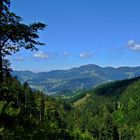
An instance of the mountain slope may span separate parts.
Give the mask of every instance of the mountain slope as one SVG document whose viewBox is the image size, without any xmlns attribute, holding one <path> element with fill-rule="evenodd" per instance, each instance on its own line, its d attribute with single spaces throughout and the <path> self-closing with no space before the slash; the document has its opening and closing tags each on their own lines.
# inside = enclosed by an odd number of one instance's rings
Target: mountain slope
<svg viewBox="0 0 140 140">
<path fill-rule="evenodd" d="M 94 139 L 104 139 L 106 140 L 111 139 L 115 140 L 120 139 L 137 139 L 135 140 L 140 139 L 140 126 L 139 128 L 140 120 L 140 77 L 135 77 L 137 78 L 128 79 L 120 81 L 113 82 L 102 85 L 92 90 L 88 90 L 87 92 L 84 92 L 85 96 L 81 96 L 83 97 L 78 99 L 73 103 L 74 110 L 73 111 L 68 118 L 71 118 L 70 122 L 72 122 L 73 123 L 69 125 L 72 125 L 76 127 L 80 130 L 84 132 L 86 131 L 87 132 L 92 135 Z"/>
<path fill-rule="evenodd" d="M 128 78 L 131 78 L 140 75 L 140 67 L 118 67 L 120 68 L 107 67 L 103 68 L 93 64 L 88 64 L 90 65 L 85 65 L 77 68 L 73 68 L 68 70 L 54 70 L 49 72 L 45 72 L 35 73 L 28 71 L 15 71 L 14 70 L 13 75 L 16 75 L 21 82 L 23 82 L 27 81 L 29 85 L 33 88 L 42 90 L 43 91 L 48 94 L 57 93 L 63 94 L 63 93 L 67 94 L 73 92 L 74 92 L 85 89 L 89 89 L 97 86 L 104 83 L 116 80 L 120 80 Z"/>
<path fill-rule="evenodd" d="M 91 99 L 95 96 L 104 97 L 108 97 L 118 100 L 118 99 L 124 90 L 130 85 L 136 81 L 140 80 L 140 77 L 136 77 L 134 78 L 126 79 L 118 81 L 115 81 L 107 83 L 101 85 L 96 87 L 97 88 L 90 89 L 86 91 L 86 90 L 82 92 L 82 91 L 78 93 L 77 94 L 65 99 L 66 101 L 74 104 L 77 104 L 77 102 L 81 102 L 81 100 L 85 99 L 85 98 L 85 97 L 89 96 L 88 97 L 86 101 L 87 103 L 87 101 L 89 97 L 90 100 L 93 100 Z"/>
<path fill-rule="evenodd" d="M 24 139 L 24 140 L 29 139 L 33 140 L 37 139 L 44 140 L 60 140 L 64 139 L 71 140 L 117 140 L 119 139 L 126 140 L 134 139 L 139 140 L 140 138 L 140 77 L 133 78 L 104 84 L 96 88 L 86 91 L 81 92 L 78 96 L 77 100 L 74 101 L 70 104 L 60 99 L 55 99 L 51 97 L 47 96 L 42 93 L 38 91 L 33 92 L 26 82 L 22 86 L 19 81 L 15 78 L 10 77 L 6 77 L 1 87 L 0 88 L 2 92 L 0 100 L 0 139 L 10 140 L 9 139 L 15 140 Z"/>
</svg>

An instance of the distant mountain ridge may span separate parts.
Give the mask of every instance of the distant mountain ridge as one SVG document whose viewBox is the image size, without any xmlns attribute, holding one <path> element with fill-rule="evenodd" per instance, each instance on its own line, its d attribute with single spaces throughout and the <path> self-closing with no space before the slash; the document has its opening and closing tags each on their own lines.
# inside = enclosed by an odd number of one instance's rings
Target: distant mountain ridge
<svg viewBox="0 0 140 140">
<path fill-rule="evenodd" d="M 13 71 L 12 74 L 18 78 L 22 83 L 26 81 L 27 81 L 30 86 L 35 89 L 38 89 L 43 91 L 47 94 L 52 94 L 56 93 L 65 94 L 63 93 L 68 94 L 79 90 L 88 89 L 92 88 L 104 83 L 116 80 L 121 80 L 129 78 L 132 78 L 140 75 L 140 66 L 138 67 L 120 67 L 116 68 L 112 67 L 101 67 L 97 65 L 93 64 L 87 64 L 89 65 L 85 65 L 75 68 L 74 68 L 67 70 L 55 70 L 48 72 L 42 72 L 36 73 L 29 71 Z"/>
</svg>

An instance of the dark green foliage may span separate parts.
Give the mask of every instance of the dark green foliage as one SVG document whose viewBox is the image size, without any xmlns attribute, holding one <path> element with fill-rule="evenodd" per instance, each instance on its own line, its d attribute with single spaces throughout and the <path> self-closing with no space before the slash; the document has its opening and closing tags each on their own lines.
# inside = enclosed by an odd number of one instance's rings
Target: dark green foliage
<svg viewBox="0 0 140 140">
<path fill-rule="evenodd" d="M 136 139 L 136 140 L 140 138 L 140 124 L 140 107 L 140 77 L 136 77 L 136 78 L 119 81 L 106 84 L 103 85 L 96 88 L 97 89 L 87 91 L 88 95 L 90 96 L 85 99 L 87 100 L 83 100 L 79 98 L 74 104 L 74 108 L 68 116 L 67 118 L 69 123 L 68 127 L 71 128 L 76 128 L 83 133 L 84 132 L 88 132 L 90 136 L 95 139 L 104 140 L 116 140 L 121 139 L 125 140 Z M 80 105 L 76 105 L 80 100 L 83 101 Z"/>
<path fill-rule="evenodd" d="M 63 102 L 59 101 L 56 100 L 50 97 L 46 96 L 42 93 L 37 91 L 33 92 L 26 82 L 25 84 L 24 82 L 23 87 L 20 83 L 16 78 L 6 77 L 5 76 L 3 83 L 1 87 L 2 91 L 0 103 L 0 133 L 1 139 L 6 140 L 12 139 L 15 140 L 32 140 L 36 139 L 45 140 L 57 140 L 62 139 L 65 137 L 71 137 L 69 132 L 66 128 L 66 124 L 64 118 L 68 109 L 68 105 L 66 106 Z"/>
<path fill-rule="evenodd" d="M 36 91 L 33 92 L 27 83 L 22 84 L 15 78 L 10 77 L 12 76 L 8 76 L 4 78 L 3 84 L 1 87 L 2 93 L 0 96 L 0 139 L 5 140 L 13 139 L 14 140 L 65 140 L 94 140 L 98 139 L 103 140 L 115 140 L 122 139 L 126 140 L 133 139 L 139 139 L 140 137 L 139 133 L 140 133 L 139 125 L 140 115 L 140 108 L 139 110 L 140 102 L 140 79 L 139 77 L 131 79 L 109 83 L 101 86 L 93 90 L 84 91 L 84 92 L 76 96 L 72 99 L 70 104 L 59 98 L 57 99 L 47 96 L 40 92 Z M 80 104 L 76 103 L 80 101 Z"/>
<path fill-rule="evenodd" d="M 29 25 L 27 25 L 22 22 L 22 18 L 18 16 L 14 13 L 9 10 L 10 2 L 10 0 L 0 0 L 0 83 L 2 83 L 3 75 L 4 71 L 5 73 L 4 61 L 6 56 L 17 52 L 22 48 L 28 49 L 31 50 L 37 50 L 37 45 L 44 45 L 44 43 L 39 42 L 38 39 L 39 38 L 38 31 L 42 30 L 47 26 L 44 24 L 39 22 L 37 23 L 33 23 Z"/>
<path fill-rule="evenodd" d="M 44 29 L 45 25 L 41 23 L 35 23 L 28 25 L 22 24 L 22 19 L 9 11 L 10 0 L 0 0 L 0 140 L 122 140 L 139 140 L 140 138 L 140 77 L 109 83 L 98 87 L 98 88 L 81 93 L 68 100 L 71 104 L 60 99 L 55 99 L 45 95 L 39 91 L 33 91 L 26 82 L 22 84 L 18 81 L 16 77 L 11 77 L 9 70 L 9 61 L 4 58 L 7 55 L 9 55 L 13 52 L 17 52 L 21 47 L 32 50 L 36 49 L 36 45 L 44 45 L 36 40 L 39 38 L 38 31 Z M 86 66 L 80 67 L 80 74 L 82 83 L 89 81 L 88 86 L 90 87 L 93 82 L 98 83 L 102 78 L 102 82 L 109 79 L 104 76 L 113 77 L 114 79 L 134 76 L 134 72 L 139 75 L 139 68 L 133 69 L 132 68 L 128 75 L 127 67 L 115 69 L 119 74 L 119 76 L 114 74 L 114 68 L 105 68 L 107 71 L 95 65 L 88 65 L 88 69 L 92 71 L 92 72 L 85 73 Z M 61 70 L 56 75 L 57 80 L 61 76 L 63 76 L 63 80 L 66 80 L 65 77 L 70 77 L 77 76 L 79 72 L 77 68 L 69 70 L 64 76 Z M 80 84 L 78 78 L 70 79 L 69 83 L 73 83 L 76 87 Z M 71 88 L 68 83 L 64 82 L 66 91 L 69 91 Z M 90 80 L 90 76 L 94 76 L 97 78 L 96 81 Z M 48 72 L 48 77 L 53 74 L 57 71 Z M 95 75 L 96 70 L 102 75 Z M 59 85 L 62 81 L 54 82 Z M 85 79 L 84 75 L 91 75 Z M 108 73 L 109 69 L 112 73 Z M 124 71 L 124 75 L 120 72 Z M 33 72 L 29 74 L 33 76 Z M 36 79 L 38 83 L 40 81 Z M 104 71 L 105 75 L 103 75 Z"/>
<path fill-rule="evenodd" d="M 129 79 L 118 81 L 113 82 L 105 84 L 102 85 L 97 87 L 98 88 L 95 88 L 93 92 L 97 93 L 97 95 L 110 96 L 116 96 L 114 95 L 119 96 L 120 93 L 121 95 L 121 93 L 126 87 L 127 86 L 135 81 L 139 80 L 140 78 L 138 77 L 130 79 Z"/>
</svg>

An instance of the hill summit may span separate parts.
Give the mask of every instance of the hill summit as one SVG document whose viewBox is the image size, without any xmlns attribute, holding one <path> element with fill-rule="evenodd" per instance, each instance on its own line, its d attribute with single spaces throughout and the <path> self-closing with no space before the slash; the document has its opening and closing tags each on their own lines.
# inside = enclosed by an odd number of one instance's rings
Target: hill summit
<svg viewBox="0 0 140 140">
<path fill-rule="evenodd" d="M 80 90 L 93 88 L 104 83 L 111 82 L 109 81 L 121 80 L 129 78 L 132 78 L 140 75 L 140 67 L 120 67 L 116 68 L 112 67 L 101 67 L 97 65 L 93 64 L 87 64 L 89 65 L 85 65 L 66 70 L 55 70 L 47 72 L 42 72 L 36 73 L 29 71 L 13 71 L 13 73 L 12 74 L 18 77 L 18 78 L 22 83 L 26 81 L 33 89 L 38 89 L 42 91 L 47 94 L 52 94 L 56 93 L 63 94 L 63 93 L 68 94 L 72 92 L 75 92 Z"/>
</svg>

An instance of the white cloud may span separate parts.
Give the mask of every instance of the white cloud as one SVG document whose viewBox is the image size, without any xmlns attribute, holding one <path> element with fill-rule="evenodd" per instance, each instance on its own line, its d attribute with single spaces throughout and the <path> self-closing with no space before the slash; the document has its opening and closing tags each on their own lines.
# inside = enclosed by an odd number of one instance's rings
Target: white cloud
<svg viewBox="0 0 140 140">
<path fill-rule="evenodd" d="M 91 51 L 83 51 L 85 52 L 81 52 L 80 55 L 81 58 L 88 58 L 92 56 L 93 54 L 93 52 Z"/>
<path fill-rule="evenodd" d="M 34 52 L 33 57 L 37 58 L 44 59 L 50 58 L 50 56 L 46 53 L 42 51 L 39 51 L 35 53 Z"/>
<path fill-rule="evenodd" d="M 127 47 L 132 50 L 136 51 L 140 51 L 140 43 L 137 42 L 133 40 L 129 40 L 127 43 Z"/>
<path fill-rule="evenodd" d="M 13 60 L 18 61 L 23 61 L 24 60 L 23 56 L 17 56 L 13 58 L 15 59 Z"/>
<path fill-rule="evenodd" d="M 67 51 L 63 53 L 63 56 L 66 57 L 70 55 L 71 53 Z"/>
</svg>

